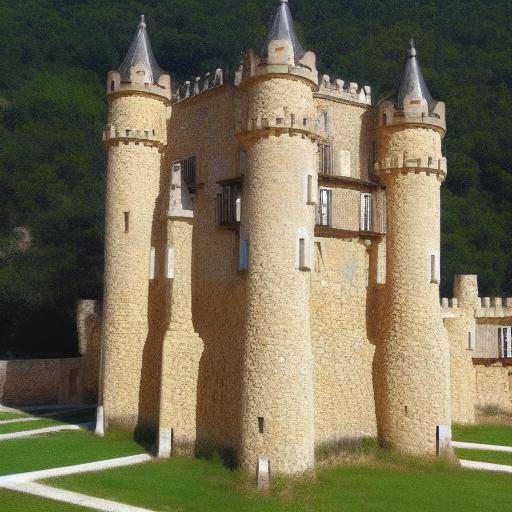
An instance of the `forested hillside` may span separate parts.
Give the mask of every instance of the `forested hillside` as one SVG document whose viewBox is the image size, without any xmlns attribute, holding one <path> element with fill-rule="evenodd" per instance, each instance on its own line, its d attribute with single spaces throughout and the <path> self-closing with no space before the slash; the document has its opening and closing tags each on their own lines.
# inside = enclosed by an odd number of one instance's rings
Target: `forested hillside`
<svg viewBox="0 0 512 512">
<path fill-rule="evenodd" d="M 260 46 L 278 0 L 189 0 L 107 1 L 37 0 L 17 2 L 0 0 L 0 355 L 8 356 L 71 354 L 75 351 L 73 312 L 76 298 L 100 298 L 102 288 L 104 155 L 100 135 L 106 120 L 104 85 L 107 72 L 119 65 L 134 33 L 140 13 L 146 14 L 150 34 L 159 63 L 179 82 L 219 67 L 235 68 L 242 50 Z M 373 87 L 375 101 L 396 87 L 408 38 L 415 37 L 426 80 L 434 97 L 447 102 L 449 131 L 444 148 L 449 161 L 449 177 L 443 191 L 443 292 L 450 295 L 452 275 L 456 273 L 479 273 L 482 294 L 512 294 L 512 35 L 511 31 L 512 3 L 508 0 L 415 0 L 291 0 L 290 4 L 305 48 L 316 51 L 323 72 Z"/>
</svg>

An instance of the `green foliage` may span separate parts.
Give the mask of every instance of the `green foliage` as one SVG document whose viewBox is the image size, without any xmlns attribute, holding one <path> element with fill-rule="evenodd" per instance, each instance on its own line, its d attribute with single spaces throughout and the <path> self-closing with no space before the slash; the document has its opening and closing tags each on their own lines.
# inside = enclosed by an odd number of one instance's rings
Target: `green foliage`
<svg viewBox="0 0 512 512">
<path fill-rule="evenodd" d="M 178 83 L 218 67 L 236 68 L 241 50 L 260 46 L 278 0 L 208 0 L 164 0 L 158 1 L 114 0 L 32 0 L 16 3 L 0 0 L 0 141 L 0 356 L 73 354 L 76 350 L 73 313 L 77 298 L 100 298 L 102 287 L 103 187 L 105 160 L 100 134 L 106 119 L 104 85 L 107 72 L 119 65 L 130 43 L 141 11 L 146 14 L 153 46 L 161 66 L 171 72 L 174 81 Z M 449 161 L 449 176 L 443 192 L 443 294 L 449 295 L 453 273 L 479 273 L 482 295 L 512 294 L 511 218 L 512 188 L 512 89 L 512 34 L 509 28 L 510 0 L 497 0 L 490 4 L 481 0 L 436 0 L 404 2 L 396 0 L 294 0 L 291 5 L 304 46 L 317 52 L 321 72 L 372 86 L 376 100 L 392 92 L 396 88 L 407 39 L 416 37 L 423 69 L 433 96 L 447 102 L 449 131 L 444 145 Z M 29 251 L 17 251 L 13 229 L 22 226 L 31 231 L 32 245 Z"/>
</svg>

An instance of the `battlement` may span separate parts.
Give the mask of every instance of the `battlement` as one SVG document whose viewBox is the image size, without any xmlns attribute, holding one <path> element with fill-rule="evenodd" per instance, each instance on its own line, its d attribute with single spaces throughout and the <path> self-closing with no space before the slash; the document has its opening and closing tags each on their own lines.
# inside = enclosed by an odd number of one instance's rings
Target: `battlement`
<svg viewBox="0 0 512 512">
<path fill-rule="evenodd" d="M 479 297 L 474 309 L 476 318 L 489 317 L 495 317 L 495 318 L 512 316 L 512 298 L 490 297 Z M 457 298 L 441 298 L 441 306 L 444 316 L 450 316 L 450 313 L 455 313 L 462 308 Z"/>
<path fill-rule="evenodd" d="M 309 116 L 305 117 L 296 115 L 284 109 L 287 115 L 284 117 L 264 117 L 253 119 L 248 119 L 242 130 L 243 132 L 250 133 L 265 131 L 271 131 L 295 133 L 300 133 L 305 134 L 314 139 L 323 140 L 327 138 L 326 129 L 321 116 L 315 117 Z"/>
<path fill-rule="evenodd" d="M 197 77 L 192 81 L 187 81 L 180 87 L 178 89 L 176 96 L 176 102 L 180 102 L 208 91 L 221 86 L 224 85 L 225 78 L 227 78 L 228 73 L 221 69 L 217 69 L 214 74 L 208 73 L 201 77 Z"/>
<path fill-rule="evenodd" d="M 424 156 L 420 158 L 409 158 L 405 152 L 404 154 L 398 154 L 375 163 L 374 168 L 375 175 L 379 175 L 389 173 L 394 169 L 413 169 L 417 172 L 422 172 L 433 173 L 443 175 L 447 175 L 447 159 L 443 157 Z"/>
<path fill-rule="evenodd" d="M 442 102 L 436 102 L 435 107 L 430 111 L 428 106 L 426 100 L 417 99 L 407 103 L 404 110 L 397 110 L 392 102 L 387 100 L 380 103 L 378 107 L 378 128 L 384 128 L 390 126 L 401 126 L 406 125 L 436 128 L 444 133 L 446 130 L 446 123 L 445 104 Z"/>
<path fill-rule="evenodd" d="M 162 138 L 157 129 L 146 129 L 142 130 L 135 128 L 122 128 L 111 125 L 106 127 L 103 133 L 103 140 L 105 143 L 122 141 L 126 143 L 131 142 L 139 143 L 140 142 L 159 147 L 164 145 Z"/>
<path fill-rule="evenodd" d="M 358 86 L 358 84 L 353 82 L 346 82 L 340 79 L 336 79 L 332 82 L 329 75 L 323 75 L 319 81 L 319 87 L 316 96 L 327 96 L 334 99 L 347 101 L 367 105 L 371 105 L 372 101 L 371 92 L 371 87 L 367 86 Z"/>
<path fill-rule="evenodd" d="M 130 82 L 122 82 L 119 71 L 109 71 L 107 81 L 107 97 L 118 94 L 139 93 L 150 94 L 167 100 L 171 100 L 171 79 L 169 75 L 162 75 L 157 84 L 145 82 L 145 75 L 143 69 L 134 68 Z"/>
</svg>

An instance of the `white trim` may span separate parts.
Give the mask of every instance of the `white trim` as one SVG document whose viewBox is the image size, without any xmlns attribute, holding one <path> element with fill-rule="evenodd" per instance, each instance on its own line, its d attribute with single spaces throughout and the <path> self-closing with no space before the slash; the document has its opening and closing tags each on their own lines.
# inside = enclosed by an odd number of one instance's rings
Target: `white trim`
<svg viewBox="0 0 512 512">
<path fill-rule="evenodd" d="M 173 279 L 175 276 L 175 249 L 172 247 L 168 247 L 166 251 L 166 275 L 168 279 Z"/>
</svg>

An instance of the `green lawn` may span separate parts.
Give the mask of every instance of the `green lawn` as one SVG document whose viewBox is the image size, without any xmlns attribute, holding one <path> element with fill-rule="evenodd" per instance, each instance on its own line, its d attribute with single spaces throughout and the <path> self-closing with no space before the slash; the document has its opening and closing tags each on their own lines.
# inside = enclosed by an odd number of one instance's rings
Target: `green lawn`
<svg viewBox="0 0 512 512">
<path fill-rule="evenodd" d="M 71 505 L 48 500 L 44 500 L 30 496 L 0 489 L 0 510 L 4 512 L 85 512 L 91 510 L 88 509 Z"/>
<path fill-rule="evenodd" d="M 0 475 L 19 473 L 109 459 L 143 453 L 143 448 L 123 435 L 112 435 L 105 438 L 98 437 L 91 433 L 82 431 L 66 431 L 57 433 L 28 438 L 0 442 Z"/>
<path fill-rule="evenodd" d="M 20 418 L 28 416 L 27 415 L 23 413 L 13 412 L 4 412 L 0 411 L 0 421 L 7 420 L 15 419 Z"/>
<path fill-rule="evenodd" d="M 464 449 L 456 449 L 455 451 L 458 458 L 461 459 L 499 464 L 510 465 L 512 466 L 512 453 L 501 452 L 491 451 L 487 451 Z"/>
<path fill-rule="evenodd" d="M 500 425 L 453 425 L 453 439 L 457 441 L 474 443 L 489 444 L 507 446 L 512 446 L 512 427 Z"/>
<path fill-rule="evenodd" d="M 278 479 L 271 493 L 258 493 L 249 479 L 241 471 L 228 471 L 218 461 L 209 462 L 179 458 L 93 474 L 68 477 L 49 483 L 71 490 L 160 511 L 199 512 L 251 512 L 257 510 L 263 512 L 394 512 L 428 511 L 501 512 L 509 509 L 512 498 L 512 477 L 505 475 L 462 470 L 445 465 L 390 455 L 377 449 L 376 454 L 358 454 L 352 463 L 318 469 L 316 475 L 297 479 Z"/>
<path fill-rule="evenodd" d="M 40 419 L 42 420 L 23 422 L 0 425 L 0 435 L 5 434 L 24 431 L 37 429 L 55 426 L 62 424 L 58 422 L 51 420 Z M 0 452 L 1 454 L 1 447 Z"/>
</svg>

